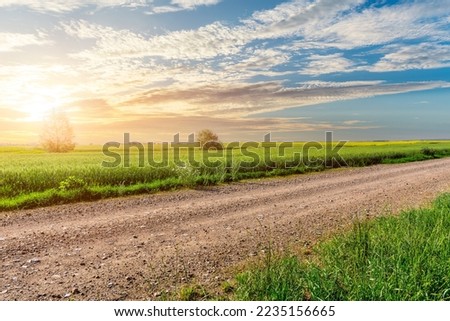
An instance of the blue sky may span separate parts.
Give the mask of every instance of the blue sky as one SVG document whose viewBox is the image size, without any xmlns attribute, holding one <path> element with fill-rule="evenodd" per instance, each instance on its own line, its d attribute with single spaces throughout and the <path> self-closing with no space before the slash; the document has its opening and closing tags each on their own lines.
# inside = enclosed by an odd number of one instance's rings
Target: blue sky
<svg viewBox="0 0 450 321">
<path fill-rule="evenodd" d="M 62 1 L 0 0 L 0 143 L 37 142 L 45 113 L 54 108 L 62 110 L 72 119 L 78 143 L 101 143 L 122 138 L 123 132 L 130 132 L 133 138 L 141 140 L 169 140 L 175 133 L 188 134 L 203 128 L 212 128 L 224 140 L 260 139 L 269 131 L 276 140 L 297 140 L 322 139 L 325 131 L 334 131 L 337 138 L 350 140 L 450 138 L 450 1 L 322 0 L 267 1 L 207 0 L 103 0 L 92 2 L 77 0 Z"/>
</svg>

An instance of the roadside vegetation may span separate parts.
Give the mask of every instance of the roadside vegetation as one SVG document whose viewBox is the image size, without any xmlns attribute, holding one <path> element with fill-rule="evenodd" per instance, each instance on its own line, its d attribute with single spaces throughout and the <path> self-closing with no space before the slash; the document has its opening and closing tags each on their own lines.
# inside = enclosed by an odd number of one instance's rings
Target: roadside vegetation
<svg viewBox="0 0 450 321">
<path fill-rule="evenodd" d="M 268 177 L 310 172 L 343 165 L 326 158 L 323 150 L 312 149 L 309 158 L 294 158 L 294 154 L 302 150 L 304 143 L 295 143 L 294 148 L 286 150 L 285 156 L 272 155 L 272 161 L 270 165 L 260 161 L 251 166 L 242 166 L 243 162 L 249 161 L 249 157 L 241 155 L 238 148 L 230 149 L 233 157 L 231 162 L 223 156 L 210 157 L 210 161 L 215 163 L 215 167 L 207 166 L 201 161 L 205 151 L 199 148 L 195 150 L 195 157 L 201 162 L 199 167 L 179 166 L 170 161 L 168 166 L 153 167 L 144 162 L 144 166 L 139 166 L 138 151 L 133 147 L 129 167 L 102 167 L 102 162 L 109 159 L 102 152 L 100 146 L 78 147 L 71 153 L 48 153 L 38 148 L 16 147 L 0 147 L 0 211 L 4 211 L 83 201 L 89 201 L 112 197 L 130 195 L 182 188 L 187 188 L 218 184 L 246 179 Z M 342 148 L 340 153 L 347 166 L 365 166 L 384 163 L 395 163 L 425 160 L 450 156 L 450 141 L 425 142 L 359 142 L 349 143 Z M 265 152 L 262 148 L 249 149 L 262 160 Z M 154 159 L 160 161 L 162 152 L 161 148 L 154 153 Z M 186 151 L 181 150 L 180 159 L 185 161 L 188 157 Z M 173 150 L 169 149 L 169 158 L 172 159 Z M 223 153 L 228 153 L 226 145 Z"/>
<path fill-rule="evenodd" d="M 380 217 L 372 220 L 355 222 L 351 230 L 337 235 L 316 245 L 310 255 L 279 255 L 269 252 L 262 261 L 237 276 L 231 300 L 328 300 L 332 301 L 349 300 L 390 300 L 450 300 L 450 194 L 445 194 L 436 200 L 431 208 L 406 211 L 397 216 Z"/>
</svg>

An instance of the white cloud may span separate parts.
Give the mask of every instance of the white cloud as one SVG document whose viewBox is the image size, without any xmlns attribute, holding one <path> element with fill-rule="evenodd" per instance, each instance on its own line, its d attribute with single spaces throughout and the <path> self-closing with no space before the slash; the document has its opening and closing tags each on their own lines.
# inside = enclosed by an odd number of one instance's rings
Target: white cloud
<svg viewBox="0 0 450 321">
<path fill-rule="evenodd" d="M 144 115 L 184 115 L 192 119 L 217 114 L 223 119 L 238 118 L 261 112 L 342 100 L 439 88 L 450 88 L 449 82 L 390 83 L 381 81 L 324 82 L 319 80 L 320 75 L 358 71 L 378 72 L 450 67 L 450 50 L 449 41 L 450 7 L 447 0 L 413 1 L 400 1 L 393 5 L 385 3 L 383 7 L 361 6 L 365 0 L 288 0 L 271 9 L 255 12 L 236 22 L 215 21 L 192 29 L 168 31 L 154 36 L 151 29 L 138 29 L 148 17 L 136 24 L 131 20 L 120 24 L 104 15 L 113 13 L 103 12 L 100 20 L 95 9 L 114 7 L 142 7 L 133 14 L 133 18 L 150 10 L 153 14 L 189 10 L 219 4 L 222 0 L 179 0 L 153 1 L 100 0 L 95 2 L 76 0 L 33 1 L 29 0 L 0 0 L 0 8 L 22 6 L 39 12 L 52 14 L 51 21 L 60 21 L 60 29 L 52 28 L 44 32 L 0 33 L 0 53 L 5 59 L 0 67 L 0 87 L 7 94 L 0 97 L 0 107 L 28 112 L 32 106 L 49 102 L 62 103 L 72 109 L 77 121 L 108 121 L 112 123 L 131 114 L 138 118 Z M 26 46 L 46 45 L 60 41 L 54 46 L 25 55 Z M 100 115 L 100 110 L 114 115 L 96 119 L 94 114 Z M 273 123 L 280 129 L 295 127 L 291 124 Z M 357 120 L 350 118 L 343 125 L 357 125 Z M 23 62 L 28 58 L 36 58 L 34 66 Z M 295 84 L 298 79 L 312 79 L 319 79 Z M 123 11 L 114 10 L 114 19 Z M 87 9 L 72 14 L 66 14 L 78 9 Z M 373 63 L 374 57 L 381 57 L 377 62 Z"/>
<path fill-rule="evenodd" d="M 444 17 L 450 14 L 450 7 L 447 0 L 443 1 L 406 2 L 397 5 L 366 9 L 361 12 L 354 12 L 349 14 L 336 17 L 336 21 L 323 28 L 319 29 L 314 26 L 308 27 L 307 40 L 312 39 L 327 43 L 341 49 L 352 49 L 354 48 L 389 43 L 398 39 L 419 39 L 425 37 L 430 37 L 442 39 L 448 39 L 448 31 L 441 28 L 443 24 L 436 21 L 436 17 Z"/>
<path fill-rule="evenodd" d="M 275 67 L 288 63 L 290 58 L 290 54 L 284 51 L 271 48 L 265 49 L 249 49 L 244 54 L 234 57 L 232 61 L 223 62 L 219 65 L 223 68 L 223 71 L 236 79 L 247 79 L 253 76 L 260 75 L 274 76 L 279 75 L 284 75 L 294 73 L 291 71 L 282 72 L 276 71 L 270 71 Z"/>
<path fill-rule="evenodd" d="M 301 36 L 307 39 L 312 32 L 319 32 L 325 27 L 335 23 L 336 18 L 346 11 L 365 2 L 365 0 L 343 0 L 339 1 L 331 0 L 319 0 L 314 2 L 303 0 L 298 0 L 282 4 L 272 9 L 254 13 L 252 19 L 245 21 L 250 25 L 257 25 L 258 37 L 262 39 L 276 38 L 294 36 Z"/>
<path fill-rule="evenodd" d="M 37 35 L 33 34 L 11 33 L 0 33 L 0 52 L 6 52 L 19 50 L 19 48 L 32 45 L 41 45 L 48 44 L 51 42 L 47 39 L 46 35 L 41 33 Z"/>
<path fill-rule="evenodd" d="M 33 10 L 41 12 L 53 12 L 60 13 L 67 12 L 87 6 L 92 6 L 100 8 L 105 7 L 125 6 L 128 7 L 145 6 L 152 2 L 152 0 L 98 0 L 94 2 L 93 1 L 77 0 L 42 0 L 38 1 L 30 0 L 0 0 L 0 7 L 23 6 L 27 7 Z"/>
<path fill-rule="evenodd" d="M 167 59 L 178 59 L 182 60 L 203 59 L 212 58 L 221 55 L 230 55 L 239 52 L 244 44 L 248 42 L 245 32 L 225 26 L 218 22 L 201 27 L 195 30 L 184 30 L 171 32 L 165 35 L 157 36 L 146 38 L 143 36 L 132 32 L 128 30 L 116 30 L 112 28 L 89 23 L 85 21 L 80 21 L 63 24 L 64 29 L 69 35 L 81 38 L 90 38 L 96 40 L 96 45 L 93 49 L 82 52 L 78 57 L 103 59 L 106 57 L 161 57 Z"/>
<path fill-rule="evenodd" d="M 380 85 L 384 83 L 384 81 L 378 80 L 374 80 L 372 81 L 349 81 L 341 82 L 319 81 L 311 81 L 303 82 L 298 84 L 298 88 L 308 89 L 319 88 L 338 88 L 366 86 L 373 86 Z"/>
<path fill-rule="evenodd" d="M 345 50 L 374 45 L 383 45 L 399 39 L 420 39 L 424 37 L 444 39 L 449 38 L 448 32 L 444 30 L 448 23 L 436 21 L 435 17 L 450 14 L 450 9 L 437 10 L 424 3 L 414 2 L 379 8 L 370 7 L 362 11 L 353 10 L 364 0 L 347 0 L 343 1 L 325 0 L 319 1 L 295 0 L 277 6 L 273 9 L 256 12 L 249 18 L 234 26 L 229 26 L 217 21 L 193 30 L 181 30 L 169 32 L 163 35 L 148 37 L 134 33 L 128 30 L 118 30 L 81 21 L 65 24 L 66 33 L 83 38 L 97 39 L 96 47 L 85 51 L 78 57 L 131 57 L 135 58 L 152 57 L 159 57 L 163 59 L 195 60 L 212 59 L 220 56 L 243 55 L 244 49 L 256 40 L 286 39 L 290 41 L 281 47 L 285 55 L 302 52 L 307 54 L 315 49 L 334 48 Z M 361 69 L 363 64 L 354 62 L 344 57 L 342 53 L 319 55 L 313 52 L 308 59 L 309 63 L 304 70 L 305 74 L 317 75 L 335 72 L 352 71 L 355 64 Z M 160 12 L 174 11 L 178 8 L 192 8 L 197 5 L 216 4 L 216 0 L 198 1 L 179 0 L 171 2 L 177 5 L 157 7 Z M 255 57 L 246 59 L 259 59 L 255 49 Z"/>
<path fill-rule="evenodd" d="M 152 10 L 145 13 L 150 15 L 153 14 L 158 14 L 174 12 L 182 11 L 183 9 L 183 8 L 175 6 L 159 6 L 152 8 Z"/>
<path fill-rule="evenodd" d="M 347 72 L 354 71 L 357 69 L 354 62 L 344 57 L 342 53 L 335 53 L 337 54 L 325 55 L 312 55 L 307 58 L 309 61 L 306 67 L 300 71 L 301 74 L 312 75 L 319 75 L 340 72 Z"/>
<path fill-rule="evenodd" d="M 204 6 L 215 5 L 222 1 L 220 0 L 173 0 L 170 2 L 174 5 L 177 5 L 183 8 L 193 8 L 199 6 Z"/>
<path fill-rule="evenodd" d="M 282 82 L 273 81 L 250 84 L 242 83 L 238 84 L 222 83 L 191 87 L 156 88 L 139 94 L 130 100 L 124 102 L 120 105 L 134 109 L 140 106 L 147 112 L 156 112 L 162 108 L 166 111 L 168 106 L 173 106 L 172 111 L 182 113 L 186 115 L 207 115 L 212 114 L 238 117 L 261 112 L 278 110 L 293 107 L 305 106 L 334 101 L 370 97 L 379 95 L 394 94 L 439 88 L 450 88 L 450 83 L 446 82 L 391 83 L 389 84 L 378 81 L 332 82 L 306 82 L 293 87 L 285 87 Z"/>
<path fill-rule="evenodd" d="M 223 0 L 172 0 L 169 5 L 156 6 L 151 9 L 147 14 L 154 14 L 165 13 L 176 12 L 186 10 L 193 10 L 200 6 L 208 6 L 215 5 L 221 2 Z"/>
<path fill-rule="evenodd" d="M 426 69 L 450 67 L 450 46 L 441 44 L 431 43 L 421 43 L 423 44 L 411 45 L 393 45 L 384 49 L 389 52 L 372 67 L 371 71 L 379 72 L 418 69 Z"/>
<path fill-rule="evenodd" d="M 194 30 L 183 30 L 170 32 L 164 35 L 156 36 L 146 39 L 127 30 L 116 31 L 111 28 L 90 24 L 84 21 L 68 24 L 65 29 L 69 34 L 83 38 L 88 34 L 93 38 L 98 39 L 98 47 L 94 49 L 101 55 L 110 54 L 120 54 L 138 56 L 158 56 L 170 59 L 210 59 L 218 56 L 235 54 L 241 51 L 246 45 L 255 40 L 259 40 L 289 37 L 301 31 L 311 24 L 316 25 L 333 19 L 335 15 L 344 10 L 348 9 L 353 5 L 360 3 L 364 0 L 345 0 L 341 1 L 323 0 L 312 3 L 302 0 L 297 0 L 292 2 L 282 4 L 272 9 L 255 13 L 250 19 L 244 20 L 236 26 L 228 26 L 219 22 L 206 25 Z M 210 3 L 210 1 L 178 1 L 185 5 L 199 3 Z M 171 7 L 164 6 L 161 10 L 165 12 L 172 11 Z M 107 40 L 113 39 L 114 43 Z"/>
<path fill-rule="evenodd" d="M 247 83 L 253 76 L 262 75 L 270 77 L 297 74 L 317 76 L 330 73 L 360 70 L 379 71 L 394 68 L 401 65 L 405 55 L 414 56 L 415 52 L 400 52 L 402 48 L 388 45 L 394 39 L 404 36 L 406 26 L 412 26 L 409 38 L 429 36 L 443 37 L 440 24 L 426 20 L 441 13 L 426 13 L 423 20 L 421 3 L 403 4 L 382 9 L 371 8 L 360 11 L 356 9 L 362 0 L 333 1 L 329 0 L 316 1 L 296 0 L 279 5 L 273 9 L 253 13 L 251 17 L 233 26 L 218 22 L 211 23 L 197 29 L 172 31 L 162 35 L 150 36 L 126 30 L 119 30 L 81 20 L 69 22 L 62 25 L 66 33 L 76 38 L 96 40 L 93 46 L 70 56 L 80 60 L 80 70 L 90 74 L 91 85 L 98 93 L 107 93 L 111 97 L 121 97 L 143 111 L 147 110 L 182 111 L 196 113 L 204 109 L 207 113 L 213 111 L 243 115 L 264 110 L 271 110 L 330 101 L 437 88 L 442 83 L 425 83 L 388 85 L 377 82 L 352 82 L 340 83 L 306 82 L 294 88 L 286 88 L 279 82 L 268 82 L 263 85 Z M 364 54 L 356 59 L 351 55 L 336 51 L 363 47 L 367 45 L 366 31 L 371 34 L 372 44 L 386 45 L 384 58 L 374 67 L 364 62 Z M 429 60 L 424 59 L 421 66 L 407 61 L 411 68 L 428 68 L 445 55 L 445 44 L 430 51 Z M 283 45 L 271 48 L 271 39 L 285 38 Z M 201 2 L 180 1 L 171 5 L 187 6 Z M 290 61 L 296 54 L 303 59 L 295 65 Z M 277 67 L 291 62 L 290 69 L 283 71 Z M 143 87 L 154 93 L 150 96 L 140 93 Z M 394 22 L 400 11 L 404 13 L 398 17 L 398 27 Z M 215 101 L 214 97 L 222 97 L 221 101 Z"/>
</svg>

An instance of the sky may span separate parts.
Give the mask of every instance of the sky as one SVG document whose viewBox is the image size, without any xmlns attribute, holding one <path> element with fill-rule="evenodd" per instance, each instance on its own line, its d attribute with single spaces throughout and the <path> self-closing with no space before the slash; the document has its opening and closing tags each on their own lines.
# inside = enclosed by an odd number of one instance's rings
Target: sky
<svg viewBox="0 0 450 321">
<path fill-rule="evenodd" d="M 77 144 L 100 144 L 123 139 L 123 133 L 130 133 L 132 138 L 143 142 L 171 140 L 174 134 L 187 135 L 209 127 L 224 141 L 262 140 L 265 133 L 271 132 L 273 139 L 290 141 L 323 140 L 325 131 L 333 131 L 338 139 L 358 140 L 401 139 L 450 139 L 450 0 L 409 1 L 369 0 L 294 0 L 290 1 L 258 0 L 103 0 L 92 2 L 81 0 L 0 0 L 0 144 L 32 144 L 38 142 L 44 119 L 49 111 L 56 109 L 64 112 L 73 124 Z"/>
</svg>

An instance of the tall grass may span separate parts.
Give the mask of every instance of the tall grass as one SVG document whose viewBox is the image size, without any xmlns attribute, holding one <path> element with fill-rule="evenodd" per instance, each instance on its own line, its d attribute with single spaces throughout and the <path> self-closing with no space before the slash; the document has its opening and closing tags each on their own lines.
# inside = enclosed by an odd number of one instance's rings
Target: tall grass
<svg viewBox="0 0 450 321">
<path fill-rule="evenodd" d="M 355 223 L 352 230 L 334 237 L 317 245 L 312 259 L 301 258 L 292 255 L 267 258 L 261 265 L 254 267 L 238 276 L 235 299 L 244 300 L 423 300 L 450 300 L 450 195 L 446 194 L 435 201 L 433 207 L 429 208 L 404 212 L 398 216 L 382 217 L 375 220 Z"/>
<path fill-rule="evenodd" d="M 38 149 L 0 147 L 0 211 L 34 207 L 119 196 L 151 192 L 170 189 L 203 185 L 212 185 L 244 179 L 277 176 L 323 170 L 326 164 L 331 164 L 331 159 L 325 159 L 324 152 L 312 150 L 311 159 L 295 158 L 294 154 L 302 150 L 302 144 L 297 142 L 292 150 L 286 150 L 285 156 L 272 155 L 273 164 L 266 164 L 262 161 L 263 149 L 254 150 L 262 159 L 251 167 L 246 167 L 241 164 L 249 158 L 238 154 L 238 150 L 232 150 L 234 157 L 232 164 L 224 156 L 215 158 L 221 165 L 212 168 L 202 165 L 196 168 L 176 166 L 172 161 L 167 167 L 152 167 L 147 164 L 143 167 L 138 166 L 137 153 L 132 154 L 131 167 L 106 168 L 101 166 L 106 157 L 101 152 L 99 147 L 82 148 L 72 153 L 62 154 L 47 154 Z M 364 166 L 383 163 L 414 161 L 450 156 L 450 142 L 406 142 L 400 143 L 393 142 L 389 143 L 353 143 L 346 145 L 340 153 L 348 166 Z M 68 180 L 79 181 L 83 184 L 67 184 Z M 198 150 L 195 155 L 199 161 L 202 152 Z M 180 156 L 184 161 L 188 157 L 185 152 Z M 333 163 L 334 168 L 344 164 Z M 318 166 L 317 161 L 324 164 Z M 161 155 L 155 155 L 158 160 Z"/>
</svg>

